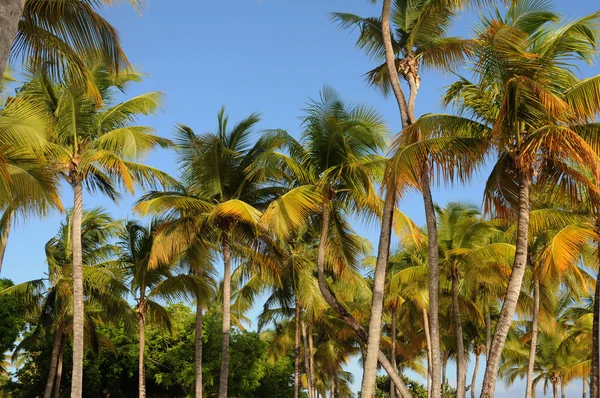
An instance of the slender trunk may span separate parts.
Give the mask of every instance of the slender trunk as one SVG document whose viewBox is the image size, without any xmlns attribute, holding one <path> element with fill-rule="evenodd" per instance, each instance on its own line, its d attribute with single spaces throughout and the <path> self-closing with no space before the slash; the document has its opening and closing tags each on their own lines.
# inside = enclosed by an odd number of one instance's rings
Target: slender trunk
<svg viewBox="0 0 600 398">
<path fill-rule="evenodd" d="M 56 376 L 54 384 L 54 388 L 53 395 L 54 398 L 58 398 L 60 394 L 60 388 L 62 376 L 63 362 L 64 347 L 65 343 L 65 339 L 63 337 L 61 344 L 59 352 L 58 362 L 57 367 Z"/>
<path fill-rule="evenodd" d="M 447 354 L 442 356 L 441 370 L 442 374 L 441 383 L 441 393 L 443 397 L 443 395 L 446 389 L 447 378 L 446 380 L 447 368 L 448 356 Z"/>
<path fill-rule="evenodd" d="M 56 374 L 58 365 L 60 352 L 63 338 L 63 329 L 61 323 L 57 328 L 55 335 L 51 357 L 50 367 L 45 388 L 44 391 L 43 398 L 50 398 L 53 390 L 54 383 L 56 378 Z"/>
<path fill-rule="evenodd" d="M 519 200 L 517 238 L 515 258 L 514 263 L 500 314 L 497 322 L 489 356 L 487 361 L 481 396 L 483 398 L 493 398 L 494 396 L 497 375 L 501 355 L 512 321 L 516 308 L 517 302 L 519 297 L 527 260 L 529 216 L 530 208 L 529 199 L 530 179 L 522 172 L 519 181 Z"/>
<path fill-rule="evenodd" d="M 19 21 L 24 9 L 25 0 L 0 0 L 0 79 L 4 74 L 5 69 L 11 50 L 12 46 L 17 34 Z"/>
<path fill-rule="evenodd" d="M 563 381 L 561 379 L 561 383 L 560 387 L 561 391 L 561 396 L 562 398 L 566 398 L 566 396 L 565 385 Z"/>
<path fill-rule="evenodd" d="M 479 351 L 475 353 L 475 362 L 471 385 L 471 398 L 475 398 L 475 389 L 477 377 L 477 373 L 479 368 L 480 355 Z"/>
<path fill-rule="evenodd" d="M 425 334 L 427 347 L 427 386 L 428 398 L 431 397 L 431 344 L 429 328 L 429 323 L 427 309 L 423 308 L 422 310 L 423 314 L 423 326 Z"/>
<path fill-rule="evenodd" d="M 324 271 L 326 243 L 328 236 L 328 226 L 330 213 L 329 204 L 325 204 L 322 213 L 322 227 L 319 244 L 317 261 L 318 281 L 319 289 L 325 300 L 340 316 L 366 345 L 369 341 L 369 336 L 362 326 L 358 323 L 345 307 L 341 305 L 337 299 L 329 289 L 326 283 Z M 412 395 L 397 372 L 393 367 L 383 352 L 379 348 L 378 353 L 378 359 L 382 366 L 393 381 L 404 398 L 411 398 Z M 363 390 L 362 394 L 368 394 Z"/>
<path fill-rule="evenodd" d="M 202 362 L 203 344 L 203 308 L 201 298 L 198 294 L 196 301 L 196 313 L 195 336 L 195 398 L 202 398 L 203 396 Z"/>
<path fill-rule="evenodd" d="M 599 325 L 600 315 L 600 269 L 599 269 L 596 280 L 594 299 L 593 318 L 592 343 L 592 353 L 590 379 L 590 398 L 600 398 L 600 329 Z M 596 220 L 596 233 L 600 233 L 600 215 Z M 600 239 L 597 243 L 597 255 L 600 260 Z"/>
<path fill-rule="evenodd" d="M 300 394 L 300 332 L 300 307 L 298 298 L 296 296 L 295 309 L 295 329 L 294 352 L 294 398 L 299 398 Z"/>
<path fill-rule="evenodd" d="M 382 320 L 385 283 L 388 262 L 391 237 L 391 232 L 393 220 L 393 213 L 395 205 L 395 190 L 393 184 L 387 188 L 382 217 L 378 253 L 374 275 L 372 301 L 369 325 L 366 357 L 363 365 L 364 369 L 361 390 L 361 394 L 362 398 L 368 398 L 374 389 L 376 380 L 377 366 L 377 360 L 380 344 Z M 396 362 L 392 358 L 392 365 Z"/>
<path fill-rule="evenodd" d="M 533 295 L 534 303 L 532 321 L 531 339 L 527 373 L 526 392 L 526 398 L 533 398 L 533 376 L 536 352 L 537 347 L 538 325 L 539 308 L 540 304 L 539 280 L 537 278 L 534 273 L 534 282 Z"/>
<path fill-rule="evenodd" d="M 491 344 L 491 318 L 490 309 L 488 305 L 485 315 L 486 338 L 486 363 L 489 356 L 489 355 Z"/>
<path fill-rule="evenodd" d="M 83 280 L 82 250 L 81 235 L 81 226 L 83 210 L 82 199 L 82 182 L 80 176 L 76 175 L 73 178 L 74 202 L 72 224 L 72 246 L 73 268 L 73 298 L 74 302 L 73 309 L 73 364 L 72 375 L 71 398 L 81 398 L 83 389 L 83 367 L 84 345 L 84 303 Z"/>
<path fill-rule="evenodd" d="M 554 398 L 558 398 L 558 388 L 557 383 L 558 382 L 554 381 L 552 383 L 553 392 L 553 396 Z"/>
<path fill-rule="evenodd" d="M 584 376 L 582 379 L 582 398 L 587 398 L 587 380 Z"/>
<path fill-rule="evenodd" d="M 302 336 L 303 340 L 304 352 L 305 371 L 307 382 L 307 389 L 309 394 L 309 398 L 314 398 L 315 394 L 314 393 L 312 376 L 310 360 L 309 358 L 312 356 L 309 352 L 309 346 L 307 336 L 306 326 L 304 322 L 302 322 Z"/>
<path fill-rule="evenodd" d="M 11 208 L 7 208 L 0 220 L 0 272 L 2 271 L 2 267 L 5 254 L 11 229 L 13 217 L 13 212 Z"/>
<path fill-rule="evenodd" d="M 456 398 L 464 398 L 466 395 L 466 364 L 464 344 L 460 309 L 458 299 L 458 273 L 456 269 L 454 269 L 452 279 L 452 301 L 454 317 L 455 330 L 457 349 L 457 392 Z"/>
<path fill-rule="evenodd" d="M 145 349 L 145 312 L 142 308 L 139 311 L 139 355 L 138 372 L 139 398 L 146 398 L 145 367 L 144 359 Z"/>
<path fill-rule="evenodd" d="M 311 382 L 311 387 L 313 391 L 313 396 L 314 394 L 316 381 L 315 370 L 315 365 L 314 352 L 315 354 L 314 343 L 313 330 L 312 321 L 309 319 L 307 322 L 308 345 L 309 351 L 310 378 Z"/>
<path fill-rule="evenodd" d="M 390 359 L 393 367 L 397 369 L 396 358 L 396 339 L 397 313 L 395 309 L 392 309 L 391 314 L 392 318 L 391 327 L 391 336 L 390 334 L 391 342 L 391 346 Z M 390 379 L 390 398 L 395 398 L 396 393 L 396 389 L 394 384 Z"/>
<path fill-rule="evenodd" d="M 336 376 L 332 375 L 331 380 L 331 387 L 330 398 L 334 398 L 336 393 L 335 377 Z"/>
<path fill-rule="evenodd" d="M 218 398 L 227 398 L 228 390 L 229 356 L 230 329 L 231 325 L 231 252 L 229 240 L 229 227 L 224 227 L 222 233 L 222 247 L 224 263 L 223 290 L 223 307 L 222 332 L 221 361 Z"/>
</svg>

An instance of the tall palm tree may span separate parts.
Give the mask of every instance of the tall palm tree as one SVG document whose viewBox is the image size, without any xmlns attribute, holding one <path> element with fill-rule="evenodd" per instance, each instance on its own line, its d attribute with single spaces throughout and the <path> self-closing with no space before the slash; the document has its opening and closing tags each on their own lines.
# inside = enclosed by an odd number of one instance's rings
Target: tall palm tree
<svg viewBox="0 0 600 398">
<path fill-rule="evenodd" d="M 102 107 L 97 106 L 93 97 L 87 94 L 87 89 L 75 80 L 54 85 L 49 78 L 48 70 L 44 68 L 32 69 L 30 81 L 26 83 L 24 90 L 30 100 L 43 107 L 50 121 L 50 141 L 52 146 L 53 164 L 57 173 L 71 185 L 74 193 L 73 228 L 72 233 L 74 300 L 74 330 L 72 396 L 78 398 L 82 395 L 83 353 L 83 305 L 81 222 L 84 184 L 90 191 L 99 191 L 114 200 L 118 198 L 117 183 L 133 194 L 135 185 L 152 186 L 158 181 L 167 184 L 175 183 L 167 175 L 154 168 L 135 162 L 142 156 L 157 147 L 167 147 L 171 142 L 154 134 L 151 127 L 133 125 L 140 115 L 147 115 L 156 111 L 160 105 L 162 95 L 158 92 L 143 94 L 117 104 L 112 100 L 115 89 L 124 90 L 130 81 L 140 81 L 140 75 L 134 72 L 116 75 L 101 64 L 89 69 L 97 90 L 105 101 Z"/>
<path fill-rule="evenodd" d="M 116 29 L 106 21 L 100 13 L 99 7 L 102 3 L 108 5 L 118 2 L 114 0 L 5 0 L 0 7 L 0 18 L 2 25 L 0 32 L 0 77 L 4 74 L 5 67 L 10 55 L 21 56 L 25 59 L 32 57 L 38 65 L 49 64 L 54 75 L 66 76 L 69 72 L 88 82 L 93 83 L 84 61 L 89 57 L 94 57 L 97 62 L 103 62 L 112 72 L 117 72 L 122 68 L 129 65 L 121 47 L 119 35 Z M 88 88 L 98 101 L 102 100 L 93 84 L 89 84 Z M 131 4 L 139 10 L 144 0 L 130 0 Z"/>
<path fill-rule="evenodd" d="M 159 263 L 154 266 L 150 267 L 151 254 L 155 241 L 156 232 L 161 222 L 155 219 L 149 227 L 145 227 L 136 221 L 128 221 L 116 244 L 121 248 L 119 260 L 120 264 L 125 270 L 130 286 L 130 290 L 136 303 L 135 310 L 138 318 L 139 330 L 139 398 L 146 397 L 145 366 L 144 360 L 145 348 L 145 330 L 148 319 L 158 324 L 171 328 L 167 310 L 158 302 L 162 300 L 177 300 L 186 299 L 195 293 L 199 296 L 207 297 L 209 289 L 202 279 L 186 273 L 174 273 L 174 263 Z"/>
<path fill-rule="evenodd" d="M 476 84 L 462 78 L 450 88 L 445 100 L 473 118 L 438 115 L 425 115 L 415 126 L 415 130 L 426 131 L 467 132 L 487 137 L 498 151 L 499 157 L 486 186 L 486 209 L 504 217 L 510 214 L 518 219 L 516 254 L 512 271 L 488 357 L 482 397 L 493 397 L 500 357 L 516 308 L 526 267 L 530 203 L 530 192 L 534 183 L 552 180 L 562 186 L 569 185 L 575 176 L 566 170 L 536 174 L 534 170 L 554 170 L 562 164 L 571 163 L 586 165 L 597 171 L 598 163 L 595 153 L 576 131 L 577 120 L 586 120 L 598 111 L 588 99 L 594 97 L 595 81 L 579 80 L 573 73 L 569 62 L 576 60 L 590 60 L 596 48 L 596 21 L 600 14 L 595 14 L 567 24 L 553 23 L 560 18 L 547 8 L 547 4 L 524 0 L 512 4 L 504 17 L 499 12 L 493 17 L 484 19 L 479 29 L 472 54 Z"/>
</svg>

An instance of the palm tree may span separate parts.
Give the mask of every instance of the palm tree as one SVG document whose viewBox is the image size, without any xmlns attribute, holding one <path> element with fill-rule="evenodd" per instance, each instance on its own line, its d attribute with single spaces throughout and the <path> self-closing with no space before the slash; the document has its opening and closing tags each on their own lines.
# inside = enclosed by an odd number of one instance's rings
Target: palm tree
<svg viewBox="0 0 600 398">
<path fill-rule="evenodd" d="M 486 211 L 494 210 L 498 215 L 505 217 L 511 214 L 518 219 L 516 255 L 506 294 L 488 357 L 482 397 L 492 397 L 501 353 L 515 311 L 527 262 L 527 248 L 531 189 L 534 182 L 560 181 L 560 187 L 570 184 L 574 176 L 565 170 L 535 174 L 534 170 L 554 170 L 562 164 L 569 163 L 587 165 L 596 171 L 598 157 L 576 132 L 575 120 L 587 119 L 597 111 L 585 99 L 592 94 L 594 83 L 576 78 L 568 62 L 572 60 L 590 60 L 595 50 L 595 22 L 599 15 L 595 14 L 565 25 L 549 23 L 559 19 L 556 14 L 546 9 L 546 5 L 532 1 L 514 2 L 504 18 L 498 11 L 495 17 L 485 19 L 478 33 L 472 56 L 477 84 L 462 78 L 449 89 L 445 101 L 456 105 L 463 114 L 472 115 L 473 119 L 443 115 L 426 115 L 413 128 L 420 131 L 462 132 L 487 137 L 498 151 L 499 157 L 486 186 Z M 577 49 L 564 43 L 577 43 Z"/>
<path fill-rule="evenodd" d="M 122 51 L 118 31 L 102 17 L 98 9 L 100 4 L 114 4 L 117 0 L 79 0 L 8 0 L 3 3 L 0 12 L 2 27 L 0 34 L 0 77 L 4 74 L 5 67 L 10 55 L 17 56 L 22 55 L 23 59 L 32 58 L 40 65 L 48 64 L 55 75 L 66 76 L 71 73 L 89 82 L 88 88 L 98 101 L 102 100 L 86 67 L 85 60 L 93 56 L 96 62 L 104 63 L 113 73 L 130 64 Z M 144 0 L 130 0 L 131 4 L 139 10 Z"/>
<path fill-rule="evenodd" d="M 72 234 L 74 297 L 74 335 L 73 360 L 72 397 L 80 397 L 82 393 L 83 351 L 83 304 L 81 223 L 84 185 L 91 191 L 99 191 L 114 200 L 118 198 L 116 184 L 122 184 L 128 191 L 133 193 L 135 185 L 152 186 L 158 181 L 165 183 L 173 183 L 171 178 L 154 168 L 134 162 L 156 147 L 167 147 L 171 142 L 153 134 L 150 127 L 133 125 L 138 116 L 153 113 L 160 105 L 162 95 L 158 92 L 143 94 L 120 103 L 110 102 L 115 88 L 123 90 L 130 81 L 140 81 L 140 75 L 135 72 L 117 75 L 110 73 L 106 67 L 99 65 L 90 69 L 89 73 L 94 79 L 94 84 L 104 100 L 103 107 L 97 107 L 94 98 L 86 94 L 87 90 L 75 80 L 53 85 L 45 68 L 33 69 L 30 81 L 26 83 L 24 90 L 29 99 L 43 107 L 50 120 L 50 139 L 54 159 L 52 161 L 57 173 L 71 185 L 74 193 L 73 228 Z"/>
<path fill-rule="evenodd" d="M 207 297 L 209 289 L 202 279 L 183 273 L 175 274 L 173 269 L 176 264 L 160 263 L 150 267 L 151 254 L 155 241 L 156 232 L 160 224 L 159 220 L 155 220 L 150 227 L 145 227 L 136 221 L 128 221 L 120 236 L 117 244 L 121 249 L 119 261 L 125 270 L 130 286 L 130 290 L 136 303 L 135 310 L 137 314 L 139 327 L 139 398 L 146 397 L 145 368 L 144 360 L 145 344 L 145 330 L 148 318 L 158 324 L 170 328 L 168 312 L 158 301 L 184 299 L 195 293 L 199 296 Z"/>
</svg>

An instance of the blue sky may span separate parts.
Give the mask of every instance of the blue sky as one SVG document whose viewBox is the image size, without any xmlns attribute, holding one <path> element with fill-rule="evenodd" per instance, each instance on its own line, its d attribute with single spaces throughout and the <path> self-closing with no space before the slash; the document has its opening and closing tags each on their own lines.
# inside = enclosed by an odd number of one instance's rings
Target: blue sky
<svg viewBox="0 0 600 398">
<path fill-rule="evenodd" d="M 379 110 L 385 117 L 393 134 L 401 128 L 396 102 L 385 98 L 365 85 L 361 75 L 372 67 L 373 63 L 354 47 L 356 33 L 341 30 L 329 20 L 329 12 L 342 11 L 367 16 L 380 14 L 380 7 L 365 0 L 231 0 L 227 1 L 183 0 L 148 0 L 146 9 L 141 16 L 127 5 L 108 9 L 104 15 L 120 31 L 124 48 L 130 60 L 149 76 L 143 83 L 130 88 L 128 96 L 158 89 L 166 94 L 166 105 L 158 115 L 144 120 L 164 136 L 170 137 L 176 123 L 184 123 L 199 132 L 212 130 L 216 125 L 216 113 L 225 104 L 232 120 L 238 120 L 255 111 L 263 113 L 260 129 L 283 128 L 298 136 L 300 111 L 308 97 L 316 97 L 324 83 L 333 86 L 349 101 L 367 103 Z M 29 220 L 16 226 L 9 240 L 2 276 L 18 282 L 40 277 L 45 270 L 44 244 L 57 230 L 62 215 L 54 214 L 44 220 Z M 452 82 L 452 77 L 425 71 L 417 104 L 418 114 L 439 111 L 440 96 L 445 86 Z M 485 170 L 469 184 L 453 189 L 438 189 L 433 192 L 435 201 L 441 204 L 457 200 L 481 204 Z M 131 217 L 130 209 L 134 198 L 126 195 L 117 205 L 87 194 L 83 200 L 87 207 L 103 205 L 117 218 Z M 556 8 L 570 19 L 596 11 L 599 5 L 592 1 L 576 0 L 555 1 Z M 172 153 L 161 151 L 150 155 L 146 161 L 176 176 L 177 170 Z M 407 195 L 400 207 L 421 225 L 424 221 L 422 203 L 418 195 Z M 478 17 L 474 14 L 465 14 L 456 22 L 453 34 L 467 36 Z M 508 391 L 499 383 L 497 396 L 501 398 L 516 394 L 522 397 L 523 383 L 517 383 Z M 377 244 L 377 229 L 373 226 L 356 225 L 357 230 Z M 355 373 L 355 389 L 360 387 L 361 369 L 354 361 L 348 368 Z M 68 207 L 73 203 L 70 187 L 63 190 L 64 205 Z M 580 396 L 581 384 L 569 386 L 567 397 Z M 600 73 L 600 67 L 583 67 L 582 73 L 587 76 Z M 453 384 L 454 369 L 451 365 L 447 371 Z"/>
</svg>

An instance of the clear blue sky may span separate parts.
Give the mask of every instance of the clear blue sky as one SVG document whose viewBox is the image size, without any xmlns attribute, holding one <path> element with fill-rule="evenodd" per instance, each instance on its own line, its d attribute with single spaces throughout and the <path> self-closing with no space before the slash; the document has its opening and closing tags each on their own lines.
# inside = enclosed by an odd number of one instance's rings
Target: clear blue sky
<svg viewBox="0 0 600 398">
<path fill-rule="evenodd" d="M 225 0 L 216 1 L 195 0 L 148 0 L 145 12 L 140 16 L 127 5 L 109 9 L 105 13 L 108 19 L 121 33 L 124 48 L 131 62 L 149 75 L 146 81 L 131 88 L 130 95 L 157 90 L 164 91 L 167 99 L 163 111 L 157 116 L 144 120 L 165 137 L 171 136 L 175 123 L 187 124 L 198 132 L 208 131 L 216 127 L 216 113 L 225 104 L 232 120 L 239 120 L 255 110 L 263 114 L 260 129 L 283 128 L 298 136 L 300 110 L 308 97 L 316 97 L 324 83 L 335 87 L 348 101 L 368 103 L 378 109 L 388 121 L 391 133 L 400 130 L 400 120 L 395 102 L 385 98 L 364 84 L 361 75 L 372 67 L 373 63 L 354 47 L 355 34 L 340 30 L 329 19 L 329 12 L 342 11 L 367 16 L 380 14 L 380 7 L 365 0 Z M 55 234 L 63 215 L 54 214 L 44 220 L 30 220 L 25 224 L 17 225 L 10 238 L 2 275 L 17 282 L 41 277 L 45 270 L 44 243 Z M 440 96 L 444 87 L 452 81 L 452 77 L 426 71 L 417 103 L 417 113 L 439 112 Z M 478 176 L 469 185 L 451 190 L 444 189 L 433 192 L 435 201 L 441 204 L 456 200 L 481 203 L 484 176 Z M 590 0 L 556 0 L 556 8 L 571 19 L 599 10 L 598 3 Z M 91 197 L 88 193 L 83 200 L 87 207 L 103 205 L 117 218 L 131 217 L 130 210 L 134 198 L 125 196 L 118 205 L 110 204 L 105 198 Z M 165 151 L 154 153 L 146 159 L 149 163 L 175 175 L 177 171 L 171 154 Z M 424 222 L 421 200 L 415 194 L 403 200 L 401 208 L 420 224 Z M 455 25 L 454 34 L 467 36 L 478 18 L 474 15 L 466 14 Z M 499 384 L 497 397 L 522 396 L 523 384 L 517 383 L 509 391 Z M 378 231 L 373 227 L 357 225 L 357 229 L 376 244 Z M 361 369 L 354 361 L 348 368 L 355 373 L 355 390 L 360 387 Z M 72 192 L 67 186 L 63 191 L 64 205 L 72 206 Z M 581 384 L 570 386 L 567 397 L 580 397 Z M 587 76 L 600 73 L 600 67 L 583 68 L 583 74 Z M 448 374 L 453 384 L 454 368 L 449 366 Z"/>
</svg>

